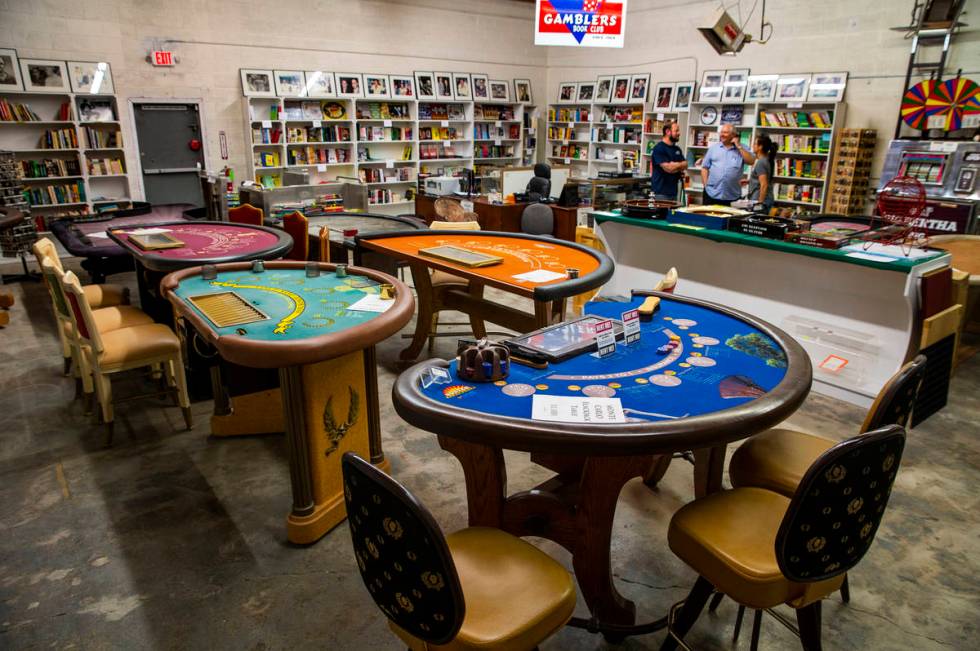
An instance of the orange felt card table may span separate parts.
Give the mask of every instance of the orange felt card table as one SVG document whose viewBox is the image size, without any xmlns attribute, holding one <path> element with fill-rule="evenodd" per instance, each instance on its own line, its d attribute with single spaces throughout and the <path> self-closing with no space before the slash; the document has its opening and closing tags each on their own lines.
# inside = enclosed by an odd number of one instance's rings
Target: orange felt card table
<svg viewBox="0 0 980 651">
<path fill-rule="evenodd" d="M 440 310 L 457 310 L 469 315 L 474 336 L 486 336 L 484 321 L 489 321 L 519 332 L 527 332 L 563 320 L 566 299 L 601 286 L 612 275 L 613 263 L 604 253 L 581 245 L 551 238 L 500 232 L 431 230 L 422 232 L 380 233 L 356 238 L 361 247 L 408 262 L 418 295 L 419 314 L 413 341 L 401 354 L 402 360 L 415 360 L 429 336 L 433 315 Z M 502 263 L 481 267 L 470 267 L 420 254 L 421 249 L 448 245 L 502 258 Z M 533 314 L 491 301 L 482 296 L 485 285 L 533 299 Z M 458 283 L 444 283 L 434 287 L 429 270 L 445 272 L 460 279 Z M 516 276 L 532 272 L 547 273 L 551 278 L 522 279 Z M 578 277 L 568 277 L 571 269 L 577 270 Z"/>
</svg>

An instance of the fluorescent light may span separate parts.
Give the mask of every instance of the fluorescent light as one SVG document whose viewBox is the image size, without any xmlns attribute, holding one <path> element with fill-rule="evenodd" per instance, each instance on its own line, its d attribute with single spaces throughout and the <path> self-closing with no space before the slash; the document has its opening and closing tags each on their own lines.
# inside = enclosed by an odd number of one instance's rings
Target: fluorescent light
<svg viewBox="0 0 980 651">
<path fill-rule="evenodd" d="M 97 70 L 92 83 L 90 94 L 98 94 L 104 79 L 106 70 L 108 66 L 105 62 L 99 62 L 97 65 Z"/>
<path fill-rule="evenodd" d="M 309 96 L 310 91 L 314 86 L 322 77 L 322 72 L 317 70 L 312 77 L 307 79 L 306 86 L 301 94 L 302 97 L 306 97 Z"/>
</svg>

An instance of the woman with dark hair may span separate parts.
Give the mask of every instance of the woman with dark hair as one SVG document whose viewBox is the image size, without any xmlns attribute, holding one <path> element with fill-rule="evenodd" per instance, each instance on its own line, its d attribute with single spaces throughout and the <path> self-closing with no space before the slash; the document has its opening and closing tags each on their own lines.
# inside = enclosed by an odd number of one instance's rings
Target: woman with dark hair
<svg viewBox="0 0 980 651">
<path fill-rule="evenodd" d="M 758 135 L 755 140 L 753 151 L 757 159 L 752 167 L 748 183 L 748 189 L 747 199 L 762 203 L 764 212 L 769 215 L 774 203 L 772 180 L 775 157 L 778 148 L 768 135 Z"/>
</svg>

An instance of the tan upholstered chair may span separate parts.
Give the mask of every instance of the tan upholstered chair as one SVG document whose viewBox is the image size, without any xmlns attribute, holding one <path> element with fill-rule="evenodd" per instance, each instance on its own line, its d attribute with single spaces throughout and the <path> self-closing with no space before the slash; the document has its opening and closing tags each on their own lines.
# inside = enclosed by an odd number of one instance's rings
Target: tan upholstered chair
<svg viewBox="0 0 980 651">
<path fill-rule="evenodd" d="M 444 536 L 431 514 L 400 484 L 355 454 L 347 451 L 342 460 L 348 522 L 355 555 L 362 578 L 376 604 L 388 618 L 391 629 L 411 651 L 506 651 L 531 650 L 565 625 L 571 617 L 577 600 L 573 579 L 562 565 L 534 546 L 501 530 L 475 526 Z"/>
<path fill-rule="evenodd" d="M 330 262 L 330 245 L 329 228 L 326 226 L 321 226 L 318 233 L 319 253 L 319 262 Z"/>
<path fill-rule="evenodd" d="M 62 278 L 62 284 L 73 321 L 74 330 L 79 346 L 83 373 L 90 372 L 108 434 L 107 445 L 112 443 L 114 422 L 111 374 L 144 367 L 162 368 L 167 382 L 167 393 L 175 393 L 188 429 L 192 427 L 191 413 L 179 339 L 167 326 L 155 323 L 144 324 L 102 332 L 75 274 L 69 271 Z"/>
<path fill-rule="evenodd" d="M 444 304 L 442 300 L 442 291 L 453 288 L 465 287 L 469 284 L 467 280 L 447 272 L 436 270 L 432 270 L 430 276 L 434 295 L 433 314 L 428 345 L 429 351 L 432 351 L 435 337 L 439 336 L 437 328 L 440 324 L 439 315 L 440 310 L 444 308 Z M 440 222 L 433 225 L 435 230 L 470 230 L 479 231 L 481 228 L 478 221 L 454 221 Z M 477 336 L 485 336 L 485 327 L 482 320 L 471 318 L 470 325 Z M 445 323 L 450 326 L 465 325 L 460 323 Z M 458 202 L 446 201 L 450 204 L 458 206 Z"/>
</svg>

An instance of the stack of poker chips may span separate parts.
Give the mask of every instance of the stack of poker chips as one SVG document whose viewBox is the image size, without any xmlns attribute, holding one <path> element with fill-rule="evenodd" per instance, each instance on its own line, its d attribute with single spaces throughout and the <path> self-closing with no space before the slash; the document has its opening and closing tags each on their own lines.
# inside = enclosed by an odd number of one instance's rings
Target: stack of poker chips
<svg viewBox="0 0 980 651">
<path fill-rule="evenodd" d="M 681 338 L 677 335 L 670 335 L 670 341 L 666 344 L 657 348 L 657 353 L 662 355 L 666 355 L 679 346 Z"/>
<path fill-rule="evenodd" d="M 461 346 L 458 352 L 458 360 L 457 373 L 461 379 L 476 382 L 488 382 L 504 380 L 509 374 L 509 349 L 504 345 L 490 342 L 485 338 L 476 343 Z"/>
</svg>

